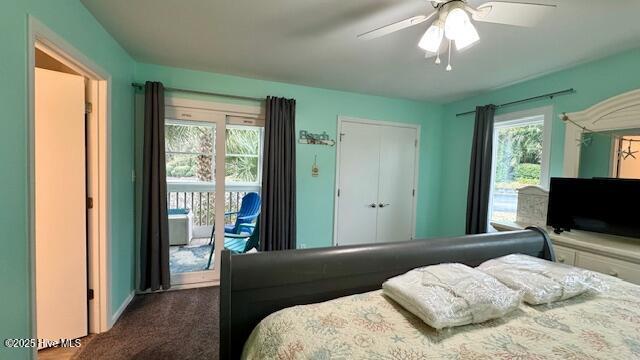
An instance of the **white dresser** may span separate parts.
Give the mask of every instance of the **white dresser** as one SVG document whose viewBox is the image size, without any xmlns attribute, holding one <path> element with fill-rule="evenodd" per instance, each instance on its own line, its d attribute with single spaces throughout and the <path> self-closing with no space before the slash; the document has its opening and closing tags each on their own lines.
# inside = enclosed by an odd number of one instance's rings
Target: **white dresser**
<svg viewBox="0 0 640 360">
<path fill-rule="evenodd" d="M 614 276 L 636 284 L 640 284 L 640 239 L 623 237 L 576 230 L 559 234 L 554 233 L 552 228 L 546 228 L 554 246 L 556 261 Z M 501 231 L 519 230 L 525 228 L 527 224 L 508 222 L 492 222 L 491 224 L 496 230 Z"/>
<path fill-rule="evenodd" d="M 576 230 L 559 234 L 554 233 L 553 229 L 545 226 L 547 214 L 548 190 L 535 186 L 528 186 L 518 190 L 518 202 L 516 222 L 492 222 L 491 224 L 496 230 L 501 231 L 521 230 L 529 226 L 538 226 L 546 229 L 554 246 L 556 261 L 610 275 L 640 285 L 640 239 Z"/>
</svg>

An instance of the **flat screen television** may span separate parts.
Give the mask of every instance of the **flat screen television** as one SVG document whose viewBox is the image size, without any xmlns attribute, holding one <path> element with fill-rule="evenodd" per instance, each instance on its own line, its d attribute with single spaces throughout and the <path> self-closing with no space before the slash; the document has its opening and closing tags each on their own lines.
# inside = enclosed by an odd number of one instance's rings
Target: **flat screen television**
<svg viewBox="0 0 640 360">
<path fill-rule="evenodd" d="M 568 178 L 552 178 L 550 184 L 547 223 L 557 233 L 574 229 L 640 238 L 640 180 L 603 178 L 584 179 Z"/>
</svg>

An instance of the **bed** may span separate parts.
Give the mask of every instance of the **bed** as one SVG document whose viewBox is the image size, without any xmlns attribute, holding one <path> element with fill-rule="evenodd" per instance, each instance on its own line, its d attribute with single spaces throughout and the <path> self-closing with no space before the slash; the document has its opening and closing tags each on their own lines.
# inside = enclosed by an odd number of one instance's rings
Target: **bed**
<svg viewBox="0 0 640 360">
<path fill-rule="evenodd" d="M 553 261 L 555 257 L 547 235 L 543 230 L 532 228 L 520 231 L 408 242 L 242 255 L 223 254 L 221 285 L 221 333 L 220 354 L 223 359 L 465 359 L 568 359 L 640 359 L 640 287 L 603 275 L 609 287 L 608 294 L 589 294 L 551 305 L 531 306 L 524 305 L 506 317 L 479 324 L 436 331 L 383 295 L 379 288 L 385 280 L 417 267 L 446 262 L 460 262 L 474 267 L 486 260 L 513 253 L 521 253 Z"/>
<path fill-rule="evenodd" d="M 243 359 L 362 359 L 385 360 L 422 359 L 518 359 L 526 360 L 567 359 L 606 359 L 617 360 L 640 359 L 640 287 L 606 276 L 611 290 L 605 295 L 583 295 L 549 305 L 523 306 L 505 317 L 487 322 L 437 331 L 383 295 L 381 290 L 353 295 L 321 303 L 291 307 L 272 314 L 261 321 L 251 334 L 245 346 Z"/>
</svg>

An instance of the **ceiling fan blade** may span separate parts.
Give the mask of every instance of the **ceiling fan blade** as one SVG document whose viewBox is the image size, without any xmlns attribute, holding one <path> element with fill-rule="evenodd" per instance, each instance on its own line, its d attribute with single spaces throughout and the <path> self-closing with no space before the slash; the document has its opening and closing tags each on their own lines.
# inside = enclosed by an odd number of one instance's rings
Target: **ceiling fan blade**
<svg viewBox="0 0 640 360">
<path fill-rule="evenodd" d="M 437 14 L 437 11 L 427 15 L 420 15 L 416 16 L 394 23 L 375 29 L 371 31 L 360 34 L 357 36 L 359 39 L 368 40 L 378 38 L 392 33 L 412 26 L 420 24 L 427 21 Z"/>
<path fill-rule="evenodd" d="M 526 27 L 532 27 L 537 25 L 543 19 L 551 13 L 557 6 L 545 4 L 509 2 L 505 1 L 490 1 L 479 6 L 472 14 L 473 19 L 480 22 L 485 22 Z"/>
</svg>

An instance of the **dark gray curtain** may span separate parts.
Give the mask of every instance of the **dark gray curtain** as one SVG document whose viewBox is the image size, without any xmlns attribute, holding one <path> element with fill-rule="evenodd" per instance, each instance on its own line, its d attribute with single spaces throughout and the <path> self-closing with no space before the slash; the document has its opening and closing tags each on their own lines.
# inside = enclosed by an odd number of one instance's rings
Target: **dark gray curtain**
<svg viewBox="0 0 640 360">
<path fill-rule="evenodd" d="M 143 167 L 141 233 L 140 256 L 140 290 L 170 289 L 169 250 L 169 240 L 167 206 L 167 192 L 165 163 L 164 114 L 164 88 L 161 82 L 147 82 L 145 85 Z"/>
<path fill-rule="evenodd" d="M 295 147 L 296 143 L 295 132 L 295 113 L 296 101 L 291 99 L 268 97 L 266 101 L 266 110 L 264 144 L 262 191 L 262 206 L 260 218 L 260 251 L 266 251 L 296 249 L 296 160 Z"/>
<path fill-rule="evenodd" d="M 466 234 L 473 234 L 486 233 L 488 224 L 488 210 L 490 191 L 491 173 L 493 130 L 496 105 L 476 106 L 476 112 L 474 133 L 471 154 L 466 220 Z"/>
</svg>

